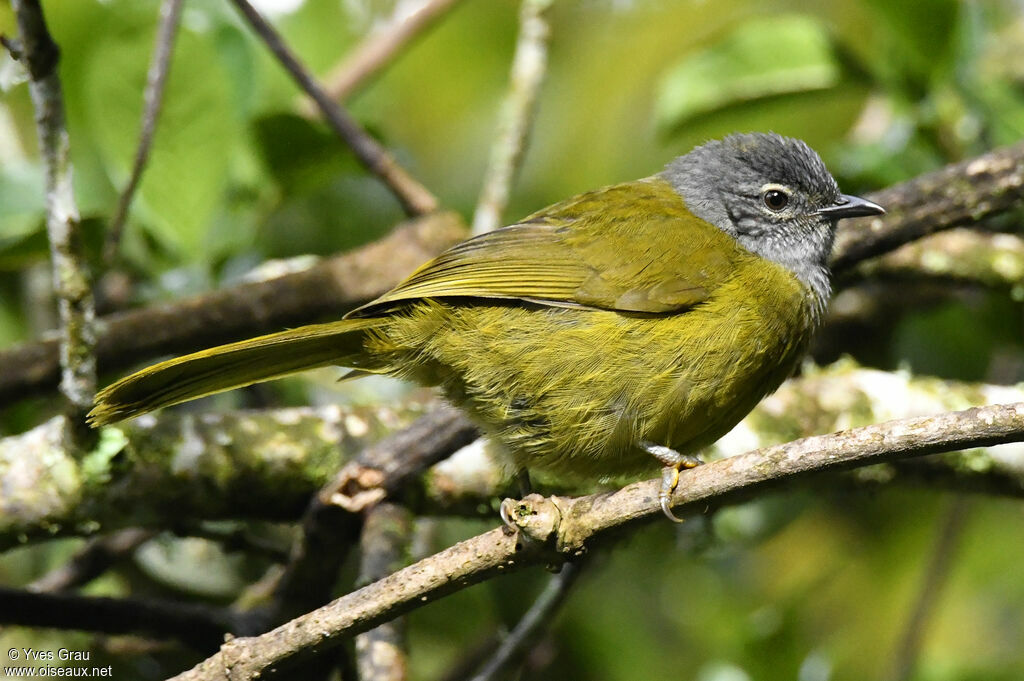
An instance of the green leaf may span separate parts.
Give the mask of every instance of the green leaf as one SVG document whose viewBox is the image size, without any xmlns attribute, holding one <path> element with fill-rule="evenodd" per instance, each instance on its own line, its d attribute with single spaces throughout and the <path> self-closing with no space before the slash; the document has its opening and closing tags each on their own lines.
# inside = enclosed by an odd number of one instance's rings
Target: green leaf
<svg viewBox="0 0 1024 681">
<path fill-rule="evenodd" d="M 864 4 L 872 9 L 878 26 L 890 35 L 887 43 L 892 51 L 881 51 L 890 66 L 904 73 L 912 72 L 925 77 L 948 68 L 952 65 L 950 58 L 957 34 L 958 0 L 929 0 L 925 2 L 894 2 L 890 0 L 863 0 Z"/>
<path fill-rule="evenodd" d="M 662 129 L 674 128 L 695 117 L 732 106 L 774 96 L 824 90 L 836 86 L 841 79 L 841 70 L 834 55 L 827 30 L 814 18 L 802 14 L 750 20 L 706 48 L 688 56 L 662 78 L 656 101 L 656 121 Z"/>
<path fill-rule="evenodd" d="M 0 166 L 0 239 L 8 239 L 22 236 L 28 232 L 35 231 L 38 227 L 45 214 L 45 194 L 42 170 L 38 164 L 16 161 L 10 161 Z"/>
<path fill-rule="evenodd" d="M 165 246 L 183 256 L 202 255 L 205 237 L 213 216 L 221 202 L 240 123 L 236 119 L 230 96 L 232 89 L 209 38 L 184 30 L 179 32 L 161 114 L 149 161 L 132 211 Z M 143 93 L 153 42 L 149 30 L 111 34 L 93 53 L 86 70 L 86 111 L 108 173 L 119 188 L 126 183 L 138 142 Z"/>
<path fill-rule="evenodd" d="M 257 148 L 270 175 L 279 184 L 286 195 L 297 195 L 308 194 L 325 186 L 342 174 L 363 174 L 362 169 L 352 154 L 323 123 L 310 121 L 292 113 L 275 113 L 257 118 L 253 124 Z"/>
</svg>

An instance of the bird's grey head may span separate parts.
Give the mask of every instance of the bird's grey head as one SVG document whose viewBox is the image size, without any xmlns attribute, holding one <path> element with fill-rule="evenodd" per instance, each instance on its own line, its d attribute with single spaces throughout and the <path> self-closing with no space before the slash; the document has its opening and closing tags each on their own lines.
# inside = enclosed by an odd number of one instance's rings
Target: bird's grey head
<svg viewBox="0 0 1024 681">
<path fill-rule="evenodd" d="M 748 250 L 785 266 L 811 289 L 822 306 L 827 301 L 830 291 L 827 261 L 832 246 L 836 221 L 842 218 L 884 213 L 882 208 L 864 199 L 843 195 L 819 156 L 803 141 L 774 134 L 736 134 L 704 144 L 668 164 L 662 175 L 680 195 L 694 214 L 730 234 Z"/>
</svg>

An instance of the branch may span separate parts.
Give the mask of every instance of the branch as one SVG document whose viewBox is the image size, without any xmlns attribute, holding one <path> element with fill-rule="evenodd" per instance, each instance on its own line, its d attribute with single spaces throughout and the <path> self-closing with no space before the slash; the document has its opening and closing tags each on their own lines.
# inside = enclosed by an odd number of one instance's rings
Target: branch
<svg viewBox="0 0 1024 681">
<path fill-rule="evenodd" d="M 0 441 L 0 551 L 27 541 L 63 536 L 79 536 L 131 526 L 162 528 L 181 526 L 182 520 L 238 518 L 291 521 L 299 517 L 309 498 L 330 476 L 365 447 L 366 443 L 423 411 L 423 405 L 409 404 L 404 410 L 332 407 L 201 415 L 180 414 L 138 419 L 121 427 L 102 429 L 98 445 L 78 462 L 61 445 L 62 418 L 56 418 L 26 433 Z"/>
<path fill-rule="evenodd" d="M 229 611 L 201 605 L 129 598 L 120 599 L 63 593 L 37 593 L 0 586 L 0 620 L 3 624 L 62 629 L 71 629 L 114 634 L 147 634 L 162 638 L 174 638 L 202 652 L 214 650 L 224 639 L 224 634 L 235 629 L 236 625 Z"/>
<path fill-rule="evenodd" d="M 160 22 L 144 94 L 144 108 L 138 145 L 129 179 L 120 196 L 105 239 L 103 257 L 107 265 L 113 262 L 118 249 L 127 212 L 148 160 L 155 131 L 160 112 L 176 34 L 180 23 L 180 17 L 183 0 L 162 0 L 160 12 Z"/>
<path fill-rule="evenodd" d="M 367 511 L 360 545 L 362 557 L 359 578 L 360 584 L 373 583 L 397 571 L 405 565 L 408 546 L 412 534 L 413 518 L 406 508 L 385 502 Z M 407 677 L 404 622 L 397 618 L 357 636 L 355 642 L 359 681 L 404 681 Z"/>
<path fill-rule="evenodd" d="M 953 164 L 884 190 L 868 194 L 868 198 L 886 208 L 887 214 L 881 218 L 864 218 L 842 221 L 837 231 L 831 266 L 835 274 L 843 273 L 857 263 L 934 232 L 972 224 L 1019 206 L 1024 198 L 1024 142 L 994 150 L 976 158 Z"/>
<path fill-rule="evenodd" d="M 361 452 L 347 463 L 314 497 L 303 517 L 302 535 L 293 548 L 290 562 L 275 588 L 271 619 L 278 622 L 321 605 L 328 600 L 340 569 L 358 538 L 363 522 L 361 512 L 393 495 L 429 467 L 477 437 L 478 429 L 459 411 L 447 405 L 433 410 L 408 427 L 392 434 Z"/>
<path fill-rule="evenodd" d="M 473 681 L 495 681 L 499 675 L 522 657 L 528 645 L 532 644 L 543 627 L 549 624 L 559 607 L 563 604 L 582 569 L 583 563 L 565 563 L 558 575 L 553 576 L 530 608 L 500 645 L 493 655 L 470 680 Z"/>
<path fill-rule="evenodd" d="M 511 67 L 509 89 L 502 107 L 497 137 L 492 145 L 490 159 L 473 222 L 473 234 L 480 234 L 501 227 L 502 215 L 507 205 L 512 183 L 520 168 L 526 142 L 535 116 L 537 96 L 545 75 L 550 28 L 547 22 L 546 13 L 554 0 L 521 0 L 519 35 Z"/>
<path fill-rule="evenodd" d="M 970 506 L 963 497 L 956 497 L 947 509 L 927 565 L 923 580 L 908 621 L 905 625 L 899 645 L 896 651 L 894 669 L 891 678 L 895 681 L 910 681 L 920 652 L 921 642 L 928 620 L 934 609 L 941 587 L 948 577 L 952 564 L 954 555 L 961 541 L 964 527 Z"/>
<path fill-rule="evenodd" d="M 406 16 L 407 9 L 400 4 L 386 27 L 374 32 L 353 49 L 325 78 L 324 92 L 334 101 L 343 101 L 374 78 L 418 37 L 435 24 L 437 20 L 462 0 L 426 0 Z M 315 116 L 319 109 L 312 99 L 306 97 L 299 103 L 300 111 L 307 116 Z"/>
<path fill-rule="evenodd" d="M 927 276 L 994 287 L 1012 288 L 1024 285 L 1024 239 L 1014 234 L 980 232 L 972 229 L 960 228 L 922 238 L 881 256 L 862 263 L 854 272 L 858 278 L 894 277 L 899 278 Z"/>
<path fill-rule="evenodd" d="M 123 371 L 140 361 L 163 355 L 189 352 L 329 316 L 337 316 L 387 290 L 423 262 L 467 235 L 460 218 L 452 213 L 437 213 L 402 224 L 382 239 L 345 254 L 333 256 L 309 268 L 264 281 L 240 284 L 191 298 L 101 317 L 96 354 L 101 372 Z M 58 341 L 43 340 L 0 351 L 0 404 L 10 402 L 53 388 L 59 377 Z"/>
<path fill-rule="evenodd" d="M 393 157 L 375 140 L 339 105 L 328 96 L 275 30 L 247 0 L 231 0 L 270 50 L 277 58 L 299 86 L 314 100 L 331 128 L 352 150 L 359 161 L 385 184 L 397 198 L 408 216 L 419 216 L 438 210 L 438 201 L 428 190 L 404 170 Z"/>
<path fill-rule="evenodd" d="M 127 556 L 132 555 L 139 546 L 153 537 L 154 531 L 130 528 L 115 532 L 106 536 L 92 539 L 66 563 L 35 580 L 27 588 L 34 592 L 55 592 L 66 591 L 87 584 L 107 571 L 113 564 Z"/>
<path fill-rule="evenodd" d="M 30 76 L 30 86 L 46 179 L 46 220 L 53 270 L 53 282 L 61 320 L 60 364 L 62 372 L 61 390 L 68 402 L 70 419 L 68 435 L 81 447 L 90 439 L 84 430 L 84 416 L 90 408 L 96 385 L 94 306 L 89 275 L 78 231 L 79 217 L 73 194 L 69 142 L 65 124 L 63 98 L 58 71 L 59 49 L 49 34 L 39 0 L 15 0 L 13 4 L 21 37 L 22 57 Z"/>
<path fill-rule="evenodd" d="M 531 565 L 572 560 L 622 529 L 661 517 L 658 496 L 660 479 L 631 484 L 614 492 L 575 498 L 542 498 L 534 494 L 516 504 L 515 517 L 520 529 L 516 534 L 497 528 L 460 543 L 258 637 L 232 639 L 222 646 L 220 652 L 175 678 L 181 681 L 204 679 L 252 679 L 273 668 L 282 670 L 309 656 L 340 644 L 345 638 L 363 632 L 439 598 L 495 576 Z M 969 447 L 986 446 L 1024 440 L 1024 401 L 891 422 L 796 441 L 711 463 L 689 471 L 673 497 L 674 505 L 697 509 L 751 495 L 761 489 L 813 473 L 848 468 Z"/>
</svg>

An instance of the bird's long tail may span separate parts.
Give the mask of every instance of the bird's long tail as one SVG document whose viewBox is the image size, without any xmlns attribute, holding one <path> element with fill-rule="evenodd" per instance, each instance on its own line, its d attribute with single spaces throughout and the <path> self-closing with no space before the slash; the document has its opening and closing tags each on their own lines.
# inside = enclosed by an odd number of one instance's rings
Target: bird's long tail
<svg viewBox="0 0 1024 681">
<path fill-rule="evenodd" d="M 99 426 L 143 414 L 152 410 L 204 396 L 284 376 L 311 368 L 333 365 L 359 367 L 364 363 L 363 346 L 367 331 L 381 325 L 382 319 L 354 319 L 307 326 L 216 347 L 162 362 L 141 370 L 118 381 L 99 392 L 88 418 L 90 425 Z"/>
</svg>

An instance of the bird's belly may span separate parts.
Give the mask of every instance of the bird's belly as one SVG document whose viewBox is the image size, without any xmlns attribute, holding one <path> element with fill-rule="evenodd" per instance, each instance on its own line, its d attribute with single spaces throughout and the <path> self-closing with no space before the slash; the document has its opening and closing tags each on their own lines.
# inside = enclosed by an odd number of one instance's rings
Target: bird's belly
<svg viewBox="0 0 1024 681">
<path fill-rule="evenodd" d="M 384 336 L 396 355 L 394 372 L 440 386 L 450 400 L 467 410 L 510 454 L 517 465 L 562 476 L 588 478 L 634 475 L 657 467 L 657 461 L 636 446 L 643 439 L 690 453 L 715 441 L 788 376 L 805 345 L 803 335 L 774 320 L 765 325 L 762 313 L 739 310 L 724 314 L 713 305 L 668 317 L 639 317 L 604 311 L 512 305 L 449 306 L 424 301 L 393 323 Z"/>
</svg>

